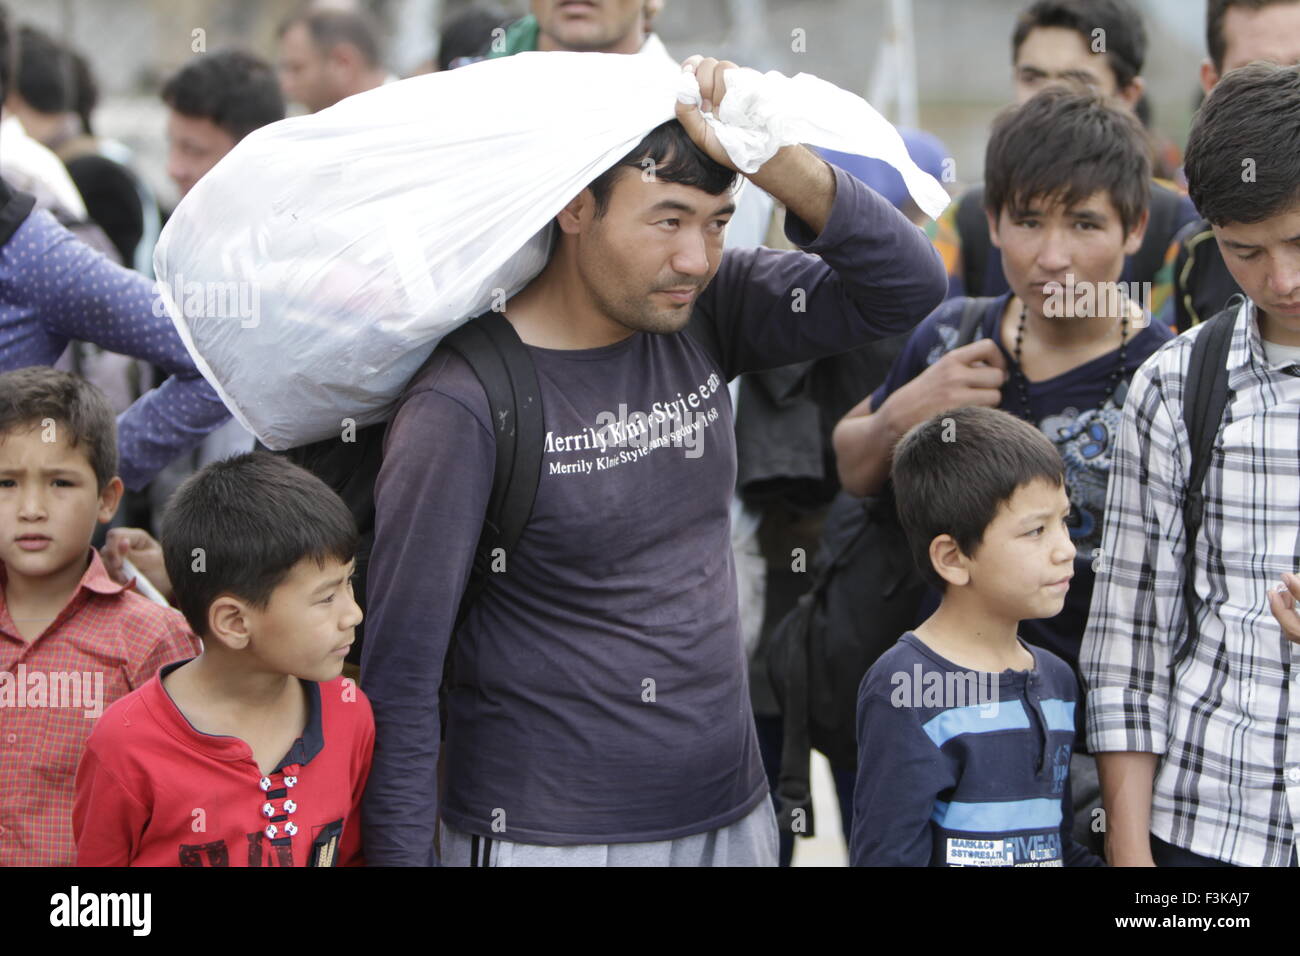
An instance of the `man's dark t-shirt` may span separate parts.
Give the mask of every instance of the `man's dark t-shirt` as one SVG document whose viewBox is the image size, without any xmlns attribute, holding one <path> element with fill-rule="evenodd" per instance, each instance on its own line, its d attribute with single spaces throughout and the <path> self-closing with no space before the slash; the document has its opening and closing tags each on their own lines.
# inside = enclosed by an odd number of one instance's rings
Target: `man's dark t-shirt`
<svg viewBox="0 0 1300 956">
<path fill-rule="evenodd" d="M 491 575 L 456 638 L 447 707 L 443 820 L 463 831 L 512 841 L 559 845 L 667 840 L 728 825 L 752 810 L 767 794 L 753 727 L 739 627 L 728 518 L 737 467 L 728 381 L 737 374 L 815 358 L 906 330 L 941 300 L 946 282 L 940 260 L 922 233 L 873 192 L 836 170 L 836 200 L 820 237 L 790 216 L 786 235 L 813 254 L 756 249 L 728 250 L 683 333 L 635 334 L 611 346 L 582 350 L 529 349 L 540 381 L 546 432 L 542 473 L 532 517 L 504 572 Z M 364 812 L 369 862 L 424 865 L 432 861 L 439 748 L 439 687 L 449 635 L 468 576 L 492 481 L 494 447 L 485 392 L 462 360 L 445 354 L 409 385 L 388 431 L 385 462 L 376 487 L 376 537 L 369 577 L 371 607 L 362 681 L 377 716 L 376 752 Z"/>
</svg>

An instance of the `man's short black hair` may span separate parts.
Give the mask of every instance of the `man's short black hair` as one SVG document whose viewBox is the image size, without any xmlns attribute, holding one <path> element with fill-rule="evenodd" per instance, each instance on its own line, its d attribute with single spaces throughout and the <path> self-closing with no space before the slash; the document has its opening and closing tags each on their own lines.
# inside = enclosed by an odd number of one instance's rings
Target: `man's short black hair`
<svg viewBox="0 0 1300 956">
<path fill-rule="evenodd" d="M 712 195 L 720 195 L 733 187 L 738 174 L 715 161 L 696 145 L 679 121 L 674 119 L 664 123 L 654 129 L 624 157 L 594 180 L 588 187 L 593 194 L 597 218 L 606 213 L 613 186 L 625 166 L 641 172 L 651 170 L 658 181 L 666 182 L 698 188 Z"/>
<path fill-rule="evenodd" d="M 162 100 L 179 114 L 194 118 L 207 119 L 225 131 L 237 142 L 256 129 L 284 118 L 285 104 L 274 69 L 267 62 L 241 49 L 217 52 L 200 54 L 168 80 L 162 91 Z"/>
<path fill-rule="evenodd" d="M 1229 9 L 1234 7 L 1254 11 L 1275 5 L 1298 2 L 1298 0 L 1208 0 L 1206 28 L 1207 48 L 1211 62 L 1218 73 L 1222 72 L 1227 50 L 1227 39 L 1224 34 L 1224 20 Z"/>
<path fill-rule="evenodd" d="M 316 476 L 280 456 L 258 451 L 211 463 L 185 481 L 170 500 L 162 523 L 161 540 L 166 568 L 174 590 L 173 602 L 198 636 L 207 634 L 209 608 L 217 597 L 228 593 L 265 609 L 274 591 L 301 560 L 310 559 L 321 565 L 330 557 L 346 564 L 354 558 L 358 545 L 358 532 L 351 511 L 333 491 Z"/>
<path fill-rule="evenodd" d="M 475 56 L 486 52 L 493 38 L 493 31 L 506 25 L 513 19 L 499 10 L 471 8 L 446 22 L 440 30 L 440 39 L 436 62 L 439 70 L 449 70 L 453 61 L 461 58 Z"/>
<path fill-rule="evenodd" d="M 15 55 L 12 36 L 10 32 L 8 11 L 5 5 L 0 2 L 0 105 L 4 101 L 12 87 L 13 70 Z"/>
<path fill-rule="evenodd" d="M 1109 195 L 1127 235 L 1135 229 L 1149 204 L 1152 166 L 1150 141 L 1135 116 L 1095 92 L 1054 86 L 1043 89 L 1022 105 L 1007 108 L 996 117 L 986 150 L 984 204 L 996 219 L 1005 207 L 1014 215 L 1045 199 L 1060 202 L 1068 208 L 1101 190 Z"/>
<path fill-rule="evenodd" d="M 299 23 L 304 25 L 312 39 L 313 44 L 323 55 L 343 42 L 356 48 L 368 66 L 373 68 L 380 66 L 379 30 L 371 17 L 359 11 L 327 9 L 313 9 L 305 7 L 292 14 L 281 22 L 277 31 L 277 38 L 282 38 L 289 29 Z"/>
<path fill-rule="evenodd" d="M 1230 71 L 1216 85 L 1197 114 L 1189 136 L 1184 162 L 1190 198 L 1202 216 L 1214 225 L 1257 223 L 1286 211 L 1300 201 L 1300 69 L 1259 62 Z"/>
<path fill-rule="evenodd" d="M 1094 40 L 1099 38 L 1104 44 L 1103 49 L 1119 90 L 1125 89 L 1142 73 L 1147 46 L 1147 35 L 1141 15 L 1125 0 L 1038 0 L 1018 16 L 1012 39 L 1013 64 L 1017 59 L 1020 47 L 1031 31 L 1038 28 L 1058 27 L 1078 32 L 1090 49 L 1095 49 Z"/>
<path fill-rule="evenodd" d="M 46 114 L 58 114 L 73 110 L 76 102 L 76 67 L 69 50 L 47 33 L 31 26 L 20 26 L 17 38 L 17 67 L 14 78 L 14 89 L 34 111 Z"/>
<path fill-rule="evenodd" d="M 951 535 L 965 555 L 974 556 L 987 529 L 1004 503 L 1010 500 L 1018 489 L 1038 479 L 1060 487 L 1064 484 L 1064 464 L 1051 442 L 1034 426 L 1006 412 L 981 406 L 968 406 L 939 414 L 907 431 L 894 450 L 891 476 L 899 519 L 920 572 L 929 583 L 942 590 L 946 584 L 933 567 L 929 554 L 931 541 L 942 534 Z"/>
<path fill-rule="evenodd" d="M 116 476 L 118 465 L 116 416 L 107 399 L 99 389 L 82 377 L 47 366 L 34 366 L 0 373 L 0 438 L 21 430 L 42 427 L 47 420 L 53 421 L 56 436 L 60 428 L 66 430 L 70 447 L 83 447 L 100 491 Z"/>
</svg>

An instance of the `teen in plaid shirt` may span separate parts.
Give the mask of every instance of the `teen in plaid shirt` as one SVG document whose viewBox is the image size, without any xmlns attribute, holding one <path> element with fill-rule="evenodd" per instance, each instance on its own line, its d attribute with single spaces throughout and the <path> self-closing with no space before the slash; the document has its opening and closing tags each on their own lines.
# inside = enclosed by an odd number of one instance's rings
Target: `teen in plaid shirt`
<svg viewBox="0 0 1300 956">
<path fill-rule="evenodd" d="M 103 395 L 83 379 L 46 367 L 32 367 L 0 375 L 0 797 L 0 866 L 72 865 L 76 858 L 72 827 L 75 772 L 94 722 L 108 705 L 149 680 L 161 665 L 197 654 L 199 645 L 179 612 L 159 606 L 111 579 L 90 543 L 97 522 L 112 519 L 124 489 L 117 475 L 117 437 L 113 412 Z"/>
<path fill-rule="evenodd" d="M 1269 614 L 1268 583 L 1295 569 L 1300 545 L 1300 154 L 1300 70 L 1260 63 L 1227 74 L 1202 108 L 1189 139 L 1186 163 L 1191 198 L 1212 225 L 1229 271 L 1250 298 L 1237 313 L 1227 358 L 1229 397 L 1204 484 L 1204 521 L 1195 545 L 1195 580 L 1183 581 L 1183 508 L 1191 459 L 1183 415 L 1183 393 L 1192 344 L 1202 325 L 1171 342 L 1150 358 L 1132 379 L 1111 472 L 1101 562 L 1080 664 L 1088 687 L 1088 744 L 1098 756 L 1107 821 L 1107 857 L 1116 865 L 1287 865 L 1295 862 L 1296 829 L 1300 826 L 1300 725 L 1292 720 L 1300 654 Z M 1189 654 L 1171 670 L 1172 653 L 1187 633 L 1182 588 L 1194 588 L 1199 636 Z M 1276 615 L 1292 613 L 1281 595 L 1273 600 Z"/>
</svg>

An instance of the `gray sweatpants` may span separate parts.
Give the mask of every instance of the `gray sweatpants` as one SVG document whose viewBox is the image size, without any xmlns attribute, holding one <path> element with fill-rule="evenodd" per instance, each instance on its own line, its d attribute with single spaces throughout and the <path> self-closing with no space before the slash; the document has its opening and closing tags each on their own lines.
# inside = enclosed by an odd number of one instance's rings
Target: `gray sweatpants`
<svg viewBox="0 0 1300 956">
<path fill-rule="evenodd" d="M 442 823 L 440 833 L 442 866 L 556 867 L 653 866 L 777 866 L 778 828 L 771 800 L 768 795 L 744 818 L 724 827 L 671 840 L 640 843 L 553 846 L 519 843 L 468 834 Z"/>
</svg>

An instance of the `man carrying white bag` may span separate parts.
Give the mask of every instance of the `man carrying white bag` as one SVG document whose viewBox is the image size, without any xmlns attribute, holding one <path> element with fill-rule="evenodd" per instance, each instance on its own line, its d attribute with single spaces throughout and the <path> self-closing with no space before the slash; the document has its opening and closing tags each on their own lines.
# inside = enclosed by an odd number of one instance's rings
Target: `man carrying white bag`
<svg viewBox="0 0 1300 956">
<path fill-rule="evenodd" d="M 716 60 L 687 60 L 707 110 L 717 108 L 721 124 L 682 103 L 677 121 L 612 148 L 609 131 L 626 113 L 643 122 L 664 109 L 665 85 L 633 58 L 548 53 L 516 95 L 554 80 L 549 61 L 573 56 L 593 78 L 549 109 L 583 116 L 588 96 L 596 102 L 590 120 L 602 151 L 587 167 L 535 188 L 539 209 L 512 208 L 530 236 L 554 218 L 553 248 L 538 240 L 504 264 L 517 269 L 502 282 L 499 249 L 465 211 L 465 244 L 437 255 L 426 293 L 440 299 L 459 294 L 459 316 L 476 314 L 500 298 L 538 376 L 546 448 L 529 523 L 458 629 L 454 627 L 494 482 L 495 432 L 483 386 L 458 356 L 440 351 L 400 396 L 376 487 L 375 536 L 362 684 L 376 712 L 376 752 L 365 804 L 365 852 L 369 863 L 427 866 L 441 813 L 442 861 L 453 865 L 775 864 L 777 839 L 746 690 L 727 515 L 735 476 L 735 446 L 726 381 L 742 372 L 805 361 L 909 330 L 941 300 L 947 282 L 938 257 L 922 233 L 873 192 L 796 145 L 780 145 L 779 109 L 767 130 L 730 127 L 724 69 Z M 279 275 L 267 287 L 275 290 L 275 325 L 310 327 L 318 339 L 351 322 L 350 353 L 359 355 L 349 377 L 339 349 L 323 365 L 304 354 L 321 351 L 299 330 L 269 329 L 260 350 L 283 334 L 275 361 L 286 368 L 296 406 L 259 394 L 251 373 L 228 359 L 238 333 L 228 321 L 222 335 L 194 335 L 226 397 L 274 447 L 337 434 L 341 417 L 361 423 L 384 416 L 385 383 L 404 362 L 408 376 L 430 347 L 414 348 L 410 329 L 432 327 L 428 310 L 413 320 L 419 253 L 368 255 L 369 227 L 345 208 L 361 234 L 334 258 L 319 259 L 316 289 Z M 731 155 L 754 170 L 746 175 L 789 208 L 787 235 L 808 252 L 721 251 L 733 203 Z M 458 257 L 468 290 L 440 285 L 447 257 Z M 454 629 L 444 745 L 438 701 Z M 264 265 L 288 239 L 254 229 Z M 333 311 L 343 300 L 368 313 L 367 336 L 355 321 Z M 297 232 L 302 213 L 284 201 L 274 215 Z M 459 70 L 449 78 L 528 60 L 529 54 Z M 499 258 L 482 280 L 472 251 Z M 332 220 L 307 224 L 320 233 L 347 234 Z M 750 95 L 748 113 L 759 116 L 773 104 Z M 439 750 L 445 747 L 445 792 L 439 805 Z M 480 195 L 486 219 L 499 211 Z"/>
</svg>

